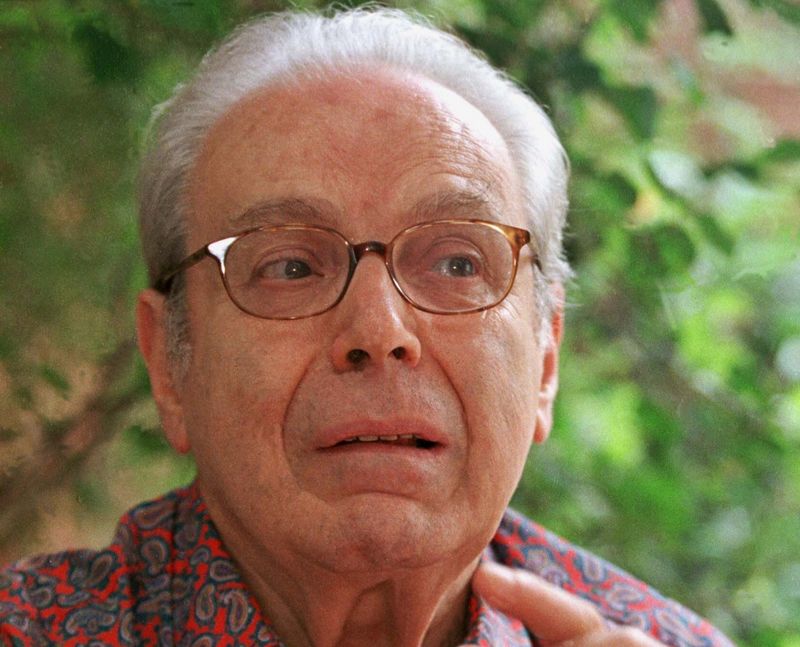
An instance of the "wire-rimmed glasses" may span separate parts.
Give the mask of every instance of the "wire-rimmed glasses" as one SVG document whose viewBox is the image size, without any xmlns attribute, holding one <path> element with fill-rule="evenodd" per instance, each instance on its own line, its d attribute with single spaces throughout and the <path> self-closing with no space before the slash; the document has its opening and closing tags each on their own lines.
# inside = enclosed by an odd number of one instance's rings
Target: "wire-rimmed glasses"
<svg viewBox="0 0 800 647">
<path fill-rule="evenodd" d="M 344 296 L 360 259 L 368 252 L 382 257 L 395 287 L 404 299 L 422 311 L 438 314 L 462 314 L 486 310 L 500 303 L 509 294 L 516 275 L 520 251 L 532 238 L 526 229 L 484 220 L 438 220 L 414 225 L 401 231 L 388 243 L 373 241 L 353 244 L 337 231 L 329 228 L 302 224 L 257 227 L 207 244 L 160 277 L 153 287 L 167 293 L 175 276 L 209 256 L 216 259 L 226 291 L 235 305 L 245 312 L 260 318 L 288 320 L 314 316 L 333 308 Z"/>
</svg>

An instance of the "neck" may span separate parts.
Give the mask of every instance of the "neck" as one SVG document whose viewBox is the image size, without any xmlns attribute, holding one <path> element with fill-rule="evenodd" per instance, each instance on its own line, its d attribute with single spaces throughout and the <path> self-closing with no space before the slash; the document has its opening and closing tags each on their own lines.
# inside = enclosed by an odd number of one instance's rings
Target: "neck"
<svg viewBox="0 0 800 647">
<path fill-rule="evenodd" d="M 461 644 L 466 631 L 466 613 L 470 578 L 477 564 L 477 559 L 455 576 L 430 567 L 398 573 L 370 574 L 324 573 L 312 567 L 301 578 L 289 577 L 285 567 L 267 575 L 243 567 L 245 578 L 285 644 L 295 647 L 368 647 L 429 647 Z"/>
<path fill-rule="evenodd" d="M 320 532 L 309 544 L 285 541 L 286 528 L 272 536 L 253 531 L 254 523 L 244 523 L 225 500 L 218 501 L 213 487 L 202 489 L 209 513 L 262 611 L 285 645 L 295 647 L 443 647 L 462 644 L 467 632 L 467 612 L 471 578 L 478 565 L 481 551 L 490 537 L 479 535 L 460 537 L 456 543 L 442 544 L 418 528 L 410 527 L 398 541 L 398 527 L 384 532 L 385 517 L 378 516 L 360 524 L 358 515 L 338 519 L 338 531 Z"/>
<path fill-rule="evenodd" d="M 314 560 L 314 555 L 303 555 L 295 551 L 275 551 L 274 545 L 269 548 L 233 519 L 227 519 L 224 510 L 210 502 L 209 509 L 216 508 L 217 515 L 212 514 L 228 550 L 237 562 L 247 584 L 284 644 L 294 647 L 442 647 L 461 644 L 468 628 L 466 620 L 471 577 L 478 565 L 479 557 L 474 551 L 455 551 L 438 560 L 413 567 L 396 567 L 379 570 L 372 564 L 357 569 L 339 570 Z"/>
</svg>

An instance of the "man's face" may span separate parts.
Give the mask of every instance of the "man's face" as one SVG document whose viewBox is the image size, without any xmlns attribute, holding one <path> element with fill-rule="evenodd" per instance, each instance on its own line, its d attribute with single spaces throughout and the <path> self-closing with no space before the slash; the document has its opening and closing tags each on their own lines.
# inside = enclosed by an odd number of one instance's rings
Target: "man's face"
<svg viewBox="0 0 800 647">
<path fill-rule="evenodd" d="M 175 446 L 192 446 L 202 490 L 222 534 L 286 560 L 307 560 L 338 571 L 421 566 L 447 560 L 466 564 L 486 545 L 517 483 L 535 430 L 537 410 L 550 406 L 539 398 L 542 383 L 551 381 L 555 352 L 540 348 L 530 249 L 524 248 L 513 292 L 500 305 L 481 313 L 445 316 L 419 312 L 398 295 L 379 256 L 368 253 L 360 262 L 344 299 L 327 313 L 296 321 L 269 321 L 244 314 L 228 298 L 213 261 L 204 261 L 187 272 L 192 355 L 188 376 L 175 387 L 180 416 L 165 426 Z M 388 240 L 413 223 L 448 218 L 480 218 L 525 227 L 519 184 L 504 142 L 484 116 L 460 97 L 427 80 L 372 69 L 356 75 L 263 90 L 238 103 L 213 128 L 202 149 L 188 188 L 189 250 L 255 225 L 299 222 L 333 227 L 353 242 Z M 411 434 L 427 439 L 432 448 L 406 441 L 337 443 L 345 437 L 397 436 Z"/>
</svg>

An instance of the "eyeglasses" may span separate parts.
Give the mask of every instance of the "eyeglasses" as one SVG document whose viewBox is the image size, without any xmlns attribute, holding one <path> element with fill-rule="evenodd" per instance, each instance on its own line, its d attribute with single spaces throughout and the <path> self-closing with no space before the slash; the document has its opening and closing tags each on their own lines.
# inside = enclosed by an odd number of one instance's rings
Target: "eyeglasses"
<svg viewBox="0 0 800 647">
<path fill-rule="evenodd" d="M 331 228 L 294 224 L 256 228 L 207 244 L 157 279 L 154 288 L 167 293 L 175 276 L 209 256 L 217 261 L 225 288 L 232 302 L 245 312 L 260 318 L 286 320 L 308 317 L 323 313 L 338 304 L 346 292 L 358 263 L 366 253 L 375 253 L 382 257 L 395 287 L 405 300 L 422 311 L 438 314 L 461 314 L 486 310 L 500 303 L 510 291 L 516 275 L 520 250 L 532 240 L 528 230 L 497 223 L 479 220 L 440 220 L 415 225 L 401 231 L 387 244 L 375 240 L 354 244 Z"/>
</svg>

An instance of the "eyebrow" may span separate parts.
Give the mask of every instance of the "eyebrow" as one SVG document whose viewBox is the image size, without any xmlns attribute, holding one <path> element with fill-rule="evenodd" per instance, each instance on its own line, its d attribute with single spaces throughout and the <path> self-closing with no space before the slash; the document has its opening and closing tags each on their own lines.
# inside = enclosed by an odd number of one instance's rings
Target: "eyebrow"
<svg viewBox="0 0 800 647">
<path fill-rule="evenodd" d="M 230 218 L 230 223 L 234 229 L 247 229 L 260 226 L 292 223 L 313 224 L 331 227 L 335 225 L 335 219 L 332 215 L 337 212 L 332 203 L 324 199 L 288 198 L 280 198 L 259 202 L 251 206 L 243 212 Z"/>
<path fill-rule="evenodd" d="M 331 201 L 320 198 L 299 198 L 294 197 L 272 199 L 256 203 L 241 213 L 230 218 L 230 224 L 234 231 L 258 227 L 294 223 L 318 225 L 336 228 L 338 211 Z M 410 209 L 414 222 L 421 222 L 439 219 L 443 217 L 466 217 L 478 219 L 502 221 L 502 210 L 496 206 L 497 200 L 491 199 L 482 191 L 455 190 L 457 191 L 438 191 L 422 198 Z"/>
<path fill-rule="evenodd" d="M 415 204 L 412 211 L 419 221 L 432 220 L 444 216 L 467 216 L 471 218 L 495 220 L 500 221 L 502 212 L 497 205 L 497 201 L 489 198 L 484 192 L 474 191 L 439 191 L 423 198 Z"/>
</svg>

